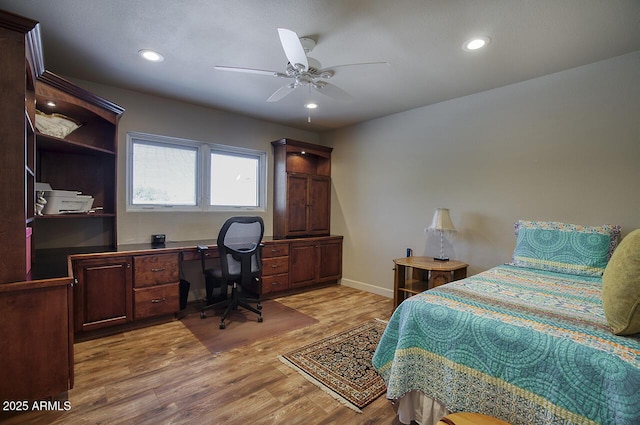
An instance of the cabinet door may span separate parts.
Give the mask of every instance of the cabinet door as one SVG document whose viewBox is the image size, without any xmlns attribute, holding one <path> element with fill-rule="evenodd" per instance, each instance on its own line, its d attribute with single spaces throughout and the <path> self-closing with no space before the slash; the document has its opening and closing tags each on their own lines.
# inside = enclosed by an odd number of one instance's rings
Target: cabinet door
<svg viewBox="0 0 640 425">
<path fill-rule="evenodd" d="M 307 216 L 308 194 L 308 176 L 300 174 L 288 173 L 287 178 L 287 196 L 286 219 L 286 230 L 287 236 L 302 234 L 306 234 L 307 230 Z"/>
<path fill-rule="evenodd" d="M 132 278 L 131 257 L 113 257 L 100 259 L 82 260 L 74 264 L 74 274 L 77 279 L 78 283 L 75 287 L 74 298 L 75 328 L 76 332 L 86 331 L 125 323 L 132 320 Z"/>
<path fill-rule="evenodd" d="M 302 243 L 291 243 L 289 252 L 290 260 L 289 274 L 291 287 L 294 288 L 306 286 L 314 284 L 316 281 L 316 275 L 317 253 L 315 242 L 304 242 Z"/>
<path fill-rule="evenodd" d="M 321 176 L 309 176 L 309 194 L 308 229 L 309 234 L 329 234 L 330 224 L 330 189 L 331 185 L 329 177 Z"/>
<path fill-rule="evenodd" d="M 342 240 L 338 241 L 331 241 L 319 243 L 317 248 L 318 252 L 318 282 L 332 281 L 340 279 L 342 276 Z"/>
</svg>

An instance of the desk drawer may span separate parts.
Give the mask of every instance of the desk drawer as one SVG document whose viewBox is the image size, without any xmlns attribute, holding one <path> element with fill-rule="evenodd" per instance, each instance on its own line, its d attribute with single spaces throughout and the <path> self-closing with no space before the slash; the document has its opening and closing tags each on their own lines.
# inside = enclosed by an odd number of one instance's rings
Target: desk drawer
<svg viewBox="0 0 640 425">
<path fill-rule="evenodd" d="M 283 291 L 289 289 L 289 274 L 277 274 L 279 275 L 266 276 L 261 279 L 262 283 L 262 294 L 265 294 L 273 292 Z"/>
<path fill-rule="evenodd" d="M 201 254 L 195 249 L 186 250 L 182 252 L 182 261 L 201 261 Z M 205 253 L 205 259 L 215 258 L 219 258 L 219 253 L 217 247 L 213 246 L 208 249 Z"/>
<path fill-rule="evenodd" d="M 134 287 L 138 288 L 176 282 L 179 281 L 179 253 L 168 253 L 166 254 L 144 255 L 134 257 Z"/>
<path fill-rule="evenodd" d="M 179 282 L 140 289 L 134 289 L 134 319 L 140 319 L 160 315 L 175 313 L 179 311 Z"/>
<path fill-rule="evenodd" d="M 289 261 L 289 257 L 276 257 L 272 258 L 262 258 L 262 276 L 268 276 L 285 273 L 288 273 Z"/>
<path fill-rule="evenodd" d="M 273 244 L 266 244 L 262 249 L 262 258 L 268 258 L 285 256 L 289 256 L 289 243 L 277 243 Z"/>
</svg>

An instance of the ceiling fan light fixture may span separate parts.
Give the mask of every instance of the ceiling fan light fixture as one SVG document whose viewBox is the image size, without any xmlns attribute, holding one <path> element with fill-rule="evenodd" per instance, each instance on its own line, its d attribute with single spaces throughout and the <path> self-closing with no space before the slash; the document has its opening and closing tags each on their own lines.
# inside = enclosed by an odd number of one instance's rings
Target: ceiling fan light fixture
<svg viewBox="0 0 640 425">
<path fill-rule="evenodd" d="M 299 39 L 305 53 L 307 53 L 311 52 L 316 45 L 316 43 L 313 39 L 306 37 L 300 37 Z"/>
<path fill-rule="evenodd" d="M 475 37 L 466 41 L 461 48 L 466 51 L 474 51 L 482 48 L 487 46 L 491 42 L 491 38 L 487 36 L 482 36 L 478 37 Z"/>
<path fill-rule="evenodd" d="M 306 109 L 316 109 L 318 106 L 319 105 L 313 102 L 309 102 L 304 105 Z"/>
<path fill-rule="evenodd" d="M 164 59 L 163 55 L 155 51 L 147 49 L 143 49 L 138 51 L 139 55 L 146 60 L 153 62 L 162 62 Z"/>
</svg>

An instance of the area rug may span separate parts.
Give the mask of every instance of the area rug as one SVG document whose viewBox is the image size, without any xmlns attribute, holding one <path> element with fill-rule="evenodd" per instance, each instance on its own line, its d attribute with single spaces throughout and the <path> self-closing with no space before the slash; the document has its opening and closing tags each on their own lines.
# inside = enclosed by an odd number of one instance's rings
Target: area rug
<svg viewBox="0 0 640 425">
<path fill-rule="evenodd" d="M 386 322 L 376 319 L 364 323 L 332 336 L 323 339 L 280 356 L 280 360 L 300 373 L 307 379 L 318 386 L 348 407 L 360 413 L 361 409 L 385 393 L 386 388 L 382 379 L 372 367 L 372 357 L 382 334 L 386 326 Z"/>
<path fill-rule="evenodd" d="M 225 321 L 226 329 L 219 329 L 220 318 L 224 310 L 216 311 L 207 310 L 205 319 L 201 319 L 199 312 L 189 314 L 180 320 L 184 325 L 212 354 L 220 353 L 294 330 L 318 323 L 318 320 L 273 300 L 262 301 L 263 322 L 257 322 L 257 315 L 241 308 L 232 312 Z"/>
</svg>

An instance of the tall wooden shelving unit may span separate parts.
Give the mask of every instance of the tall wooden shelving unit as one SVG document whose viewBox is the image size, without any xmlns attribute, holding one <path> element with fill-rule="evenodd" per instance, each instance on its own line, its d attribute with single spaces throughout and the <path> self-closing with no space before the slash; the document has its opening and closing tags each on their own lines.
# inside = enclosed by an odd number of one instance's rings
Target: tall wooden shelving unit
<svg viewBox="0 0 640 425">
<path fill-rule="evenodd" d="M 117 105 L 93 94 L 46 70 L 36 83 L 36 103 L 38 110 L 47 113 L 58 113 L 69 117 L 82 124 L 79 128 L 63 139 L 36 132 L 37 171 L 37 182 L 49 183 L 55 190 L 74 190 L 93 196 L 95 212 L 84 214 L 56 214 L 35 217 L 33 241 L 34 245 L 34 275 L 40 277 L 67 276 L 66 259 L 69 254 L 110 251 L 117 247 L 117 217 L 116 184 L 117 162 L 117 126 L 124 109 Z M 47 106 L 50 101 L 55 102 L 55 107 Z"/>
<path fill-rule="evenodd" d="M 35 184 L 35 89 L 36 79 L 44 72 L 39 26 L 37 22 L 10 13 L 1 13 L 0 18 L 0 49 L 2 53 L 0 64 L 0 116 L 2 120 L 0 127 L 0 214 L 0 283 L 26 281 L 30 270 L 29 258 L 31 253 L 28 244 L 27 232 L 34 220 Z"/>
<path fill-rule="evenodd" d="M 0 380 L 0 401 L 39 400 L 54 396 L 73 387 L 73 351 L 71 278 L 32 280 L 32 250 L 29 236 L 35 222 L 35 184 L 37 177 L 37 154 L 35 120 L 37 79 L 44 71 L 39 26 L 38 22 L 0 10 L 0 49 L 2 56 L 0 63 L 0 308 L 0 357 L 3 363 L 3 376 Z"/>
<path fill-rule="evenodd" d="M 0 357 L 3 363 L 3 376 L 0 380 L 0 401 L 41 400 L 56 396 L 73 387 L 73 278 L 68 275 L 67 253 L 110 250 L 116 247 L 116 211 L 117 123 L 124 109 L 89 92 L 45 70 L 38 22 L 8 12 L 0 11 L 0 130 L 0 336 Z M 90 214 L 35 216 L 36 182 L 48 182 L 56 189 L 81 191 L 94 197 L 94 205 L 104 208 L 98 212 Z M 36 123 L 36 109 L 64 114 L 82 123 L 80 128 L 64 139 L 39 134 Z M 50 100 L 56 102 L 56 110 L 47 109 L 46 104 Z"/>
</svg>

